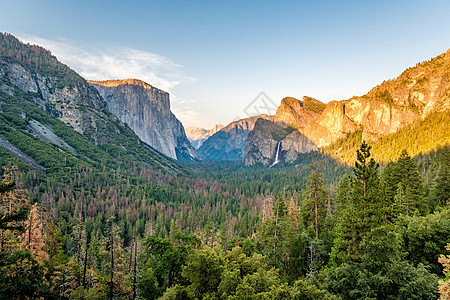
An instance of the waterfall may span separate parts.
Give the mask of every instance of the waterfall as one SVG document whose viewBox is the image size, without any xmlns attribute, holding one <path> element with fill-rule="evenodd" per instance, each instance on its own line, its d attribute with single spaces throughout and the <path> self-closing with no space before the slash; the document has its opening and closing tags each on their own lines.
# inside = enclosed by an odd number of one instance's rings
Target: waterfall
<svg viewBox="0 0 450 300">
<path fill-rule="evenodd" d="M 280 140 L 277 144 L 277 148 L 274 162 L 269 166 L 272 167 L 276 165 L 278 162 L 279 164 L 279 155 L 281 143 L 281 142 Z"/>
</svg>

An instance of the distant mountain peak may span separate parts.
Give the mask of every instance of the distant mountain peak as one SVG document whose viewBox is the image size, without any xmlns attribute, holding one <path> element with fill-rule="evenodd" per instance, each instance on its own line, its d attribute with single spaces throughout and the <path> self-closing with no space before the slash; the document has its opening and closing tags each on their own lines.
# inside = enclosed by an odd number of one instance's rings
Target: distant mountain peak
<svg viewBox="0 0 450 300">
<path fill-rule="evenodd" d="M 196 149 L 198 149 L 203 143 L 205 141 L 211 136 L 223 128 L 224 128 L 224 125 L 220 124 L 215 124 L 212 129 L 208 130 L 208 129 L 192 126 L 185 128 L 186 135 L 191 143 L 192 146 Z"/>
</svg>

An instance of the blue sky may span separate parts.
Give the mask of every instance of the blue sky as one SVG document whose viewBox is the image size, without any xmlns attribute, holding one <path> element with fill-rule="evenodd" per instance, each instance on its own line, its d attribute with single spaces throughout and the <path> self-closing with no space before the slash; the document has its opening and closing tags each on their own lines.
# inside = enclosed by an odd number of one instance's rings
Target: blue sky
<svg viewBox="0 0 450 300">
<path fill-rule="evenodd" d="M 39 44 L 48 48 L 62 61 L 89 79 L 107 79 L 136 77 L 171 93 L 172 109 L 185 126 L 211 127 L 217 123 L 226 124 L 239 117 L 246 117 L 250 112 L 246 108 L 263 91 L 277 106 L 286 95 L 298 98 L 308 95 L 324 102 L 347 99 L 355 95 L 362 95 L 382 81 L 396 77 L 405 69 L 446 51 L 450 46 L 450 1 L 202 1 L 67 1 L 2 0 L 0 14 L 0 31 L 11 33 L 26 41 Z"/>
</svg>

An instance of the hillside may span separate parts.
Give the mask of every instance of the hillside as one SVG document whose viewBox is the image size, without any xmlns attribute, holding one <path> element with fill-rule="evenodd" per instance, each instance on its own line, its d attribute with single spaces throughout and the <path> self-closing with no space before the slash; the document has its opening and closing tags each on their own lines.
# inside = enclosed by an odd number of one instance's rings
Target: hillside
<svg viewBox="0 0 450 300">
<path fill-rule="evenodd" d="M 418 120 L 400 129 L 396 132 L 382 137 L 374 141 L 369 141 L 368 144 L 372 146 L 372 153 L 377 162 L 385 164 L 398 158 L 403 150 L 407 149 L 411 156 L 425 155 L 429 153 L 450 146 L 450 136 L 449 132 L 450 126 L 450 115 L 447 110 L 442 112 L 435 112 L 430 114 L 423 120 Z M 349 134 L 347 137 L 340 139 L 331 145 L 323 148 L 323 152 L 340 161 L 348 165 L 352 165 L 356 158 L 356 150 L 362 141 L 362 131 L 359 130 Z"/>
<path fill-rule="evenodd" d="M 248 150 L 244 159 L 246 164 L 250 165 L 260 162 L 267 165 L 271 160 L 277 144 L 272 137 L 274 128 L 290 126 L 296 130 L 280 140 L 282 150 L 280 155 L 287 161 L 295 161 L 296 154 L 307 152 L 315 149 L 327 147 L 338 150 L 338 146 L 330 146 L 334 143 L 341 145 L 352 143 L 352 139 L 346 142 L 347 135 L 354 136 L 354 132 L 360 132 L 361 139 L 374 143 L 379 143 L 379 148 L 386 149 L 388 142 L 383 138 L 389 135 L 389 139 L 396 139 L 396 135 L 390 136 L 400 130 L 427 118 L 433 114 L 441 112 L 448 114 L 450 107 L 450 48 L 447 52 L 427 61 L 406 70 L 397 78 L 383 83 L 369 91 L 366 95 L 341 101 L 332 101 L 325 105 L 320 106 L 319 113 L 312 115 L 303 113 L 299 114 L 300 108 L 282 102 L 273 121 L 279 120 L 277 125 L 255 127 L 258 132 L 252 133 L 248 141 Z M 436 145 L 425 141 L 421 147 L 413 145 L 417 143 L 406 143 L 402 141 L 397 141 L 405 148 L 412 153 L 417 153 L 418 147 L 424 152 L 436 149 Z M 413 133 L 418 136 L 422 127 L 418 125 Z M 448 139 L 444 138 L 439 141 L 439 145 L 445 144 Z M 288 154 L 288 149 L 294 149 L 295 153 Z M 444 132 L 448 132 L 448 128 L 443 127 Z M 342 159 L 347 162 L 354 159 Z M 292 140 L 291 135 L 298 136 Z M 335 155 L 339 160 L 341 155 Z M 387 156 L 381 160 L 387 161 Z M 354 153 L 353 149 L 348 153 Z M 348 154 L 342 154 L 343 158 Z"/>
<path fill-rule="evenodd" d="M 183 169 L 171 160 L 144 143 L 125 125 L 107 110 L 106 103 L 96 90 L 74 71 L 59 62 L 49 51 L 37 46 L 25 45 L 11 35 L 0 33 L 0 87 L 2 127 L 3 138 L 7 140 L 46 168 L 64 168 L 63 160 L 72 159 L 88 162 L 101 169 L 103 164 L 110 168 L 121 165 L 141 164 L 151 168 L 178 172 Z M 44 134 L 35 134 L 38 123 L 48 128 L 59 141 L 46 139 Z M 53 150 L 45 150 L 53 147 L 52 143 L 58 147 Z"/>
</svg>

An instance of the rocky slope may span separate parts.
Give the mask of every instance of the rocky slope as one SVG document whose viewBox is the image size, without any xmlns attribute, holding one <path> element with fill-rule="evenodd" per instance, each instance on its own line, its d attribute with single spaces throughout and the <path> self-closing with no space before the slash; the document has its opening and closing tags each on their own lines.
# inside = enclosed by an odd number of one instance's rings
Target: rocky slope
<svg viewBox="0 0 450 300">
<path fill-rule="evenodd" d="M 450 106 L 450 48 L 446 53 L 406 70 L 396 79 L 384 82 L 363 96 L 341 101 L 331 101 L 326 106 L 313 101 L 318 109 L 313 113 L 305 113 L 306 104 L 302 106 L 290 98 L 284 98 L 273 120 L 276 124 L 269 124 L 261 122 L 249 136 L 244 161 L 248 166 L 259 162 L 268 165 L 273 161 L 274 153 L 278 141 L 281 141 L 282 158 L 289 162 L 297 158 L 296 154 L 331 145 L 339 139 L 345 138 L 348 134 L 358 130 L 362 130 L 362 139 L 372 141 L 392 133 L 415 121 L 424 119 L 433 112 L 448 110 Z M 278 139 L 274 138 L 273 133 L 288 128 L 292 128 L 292 132 Z"/>
<path fill-rule="evenodd" d="M 222 124 L 215 124 L 212 129 L 208 130 L 208 129 L 196 127 L 192 126 L 185 128 L 186 135 L 192 146 L 196 149 L 198 149 L 203 143 L 205 141 L 211 136 L 220 130 L 224 127 Z"/>
<path fill-rule="evenodd" d="M 176 159 L 181 159 L 194 160 L 198 159 L 198 155 L 187 139 L 183 125 L 170 110 L 169 94 L 142 81 L 135 79 L 128 79 L 124 80 L 88 81 L 91 85 L 97 89 L 101 96 L 105 99 L 108 110 L 131 128 L 139 137 L 143 141 L 150 145 L 157 150 L 170 157 Z"/>
<path fill-rule="evenodd" d="M 279 150 L 279 160 L 286 161 L 292 161 L 296 159 L 299 153 L 309 152 L 317 149 L 317 146 L 298 130 L 318 119 L 325 108 L 325 104 L 313 98 L 305 96 L 302 101 L 291 97 L 287 97 L 283 99 L 275 115 L 272 120 L 258 120 L 253 131 L 249 135 L 244 157 L 245 164 L 252 165 L 259 162 L 265 165 L 272 165 L 275 159 Z"/>
<path fill-rule="evenodd" d="M 7 56 L 0 56 L 0 76 L 2 79 L 0 83 L 0 91 L 9 95 L 13 94 L 13 87 L 16 87 L 25 92 L 29 92 L 32 96 L 32 100 L 36 105 L 53 114 L 80 133 L 85 133 L 89 132 L 90 136 L 100 144 L 107 142 L 101 136 L 96 120 L 101 119 L 109 119 L 116 121 L 118 120 L 111 115 L 106 113 L 106 104 L 97 91 L 82 80 L 72 82 L 64 86 L 60 85 L 60 78 L 42 74 L 24 65 L 19 61 Z"/>
<path fill-rule="evenodd" d="M 242 160 L 244 156 L 244 150 L 247 144 L 247 139 L 249 132 L 253 130 L 255 124 L 258 119 L 269 119 L 273 118 L 265 114 L 254 116 L 236 121 L 229 124 L 214 134 L 206 140 L 198 150 L 203 159 L 216 161 L 223 160 Z"/>
<path fill-rule="evenodd" d="M 120 161 L 119 157 L 128 156 L 127 163 L 133 161 L 149 167 L 160 168 L 175 171 L 179 169 L 178 165 L 142 142 L 135 133 L 115 116 L 108 111 L 107 104 L 97 90 L 89 84 L 77 73 L 58 61 L 49 51 L 41 47 L 22 43 L 12 35 L 0 33 L 0 112 L 9 117 L 4 122 L 5 138 L 20 149 L 31 147 L 22 142 L 27 138 L 23 134 L 33 134 L 37 138 L 44 142 L 53 144 L 63 152 L 67 150 L 73 155 L 79 155 L 84 157 L 92 163 L 104 163 L 106 157 Z M 16 128 L 18 122 L 7 122 L 7 120 L 14 120 L 18 117 L 26 123 Z M 43 154 L 36 149 L 25 154 L 30 156 Z M 39 123 L 47 129 L 39 132 Z M 63 121 L 64 126 L 54 120 Z M 54 126 L 59 128 L 57 133 Z M 5 132 L 16 133 L 9 135 Z M 27 132 L 20 133 L 23 129 Z M 178 129 L 184 133 L 184 129 Z"/>
</svg>

